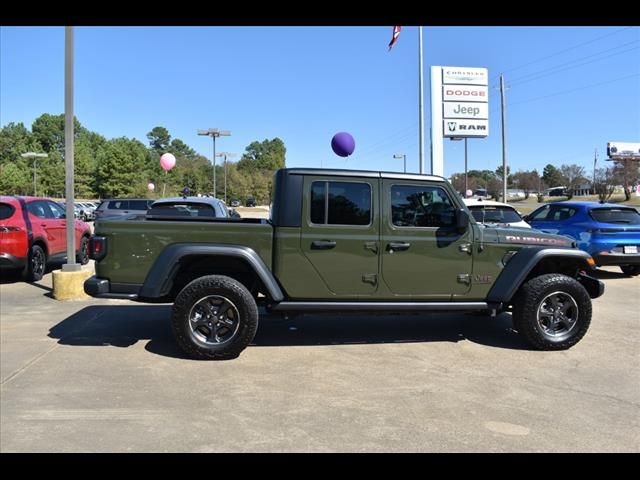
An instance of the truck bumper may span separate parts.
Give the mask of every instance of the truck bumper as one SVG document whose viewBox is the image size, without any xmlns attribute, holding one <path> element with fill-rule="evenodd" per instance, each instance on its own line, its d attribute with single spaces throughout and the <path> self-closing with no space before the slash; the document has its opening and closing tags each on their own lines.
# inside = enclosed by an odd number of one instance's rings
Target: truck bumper
<svg viewBox="0 0 640 480">
<path fill-rule="evenodd" d="M 632 265 L 640 265 L 640 254 L 618 254 L 612 253 L 610 254 L 592 254 L 594 260 L 598 266 L 609 266 Z"/>
<path fill-rule="evenodd" d="M 84 283 L 84 290 L 87 295 L 98 298 L 111 298 L 136 300 L 138 297 L 137 291 L 139 290 L 140 285 L 128 284 L 112 284 L 108 279 L 100 278 L 94 275 L 86 280 Z"/>
<path fill-rule="evenodd" d="M 6 253 L 2 253 L 0 256 L 0 268 L 15 269 L 22 269 L 26 266 L 27 262 L 27 257 L 17 257 L 13 255 Z"/>
</svg>

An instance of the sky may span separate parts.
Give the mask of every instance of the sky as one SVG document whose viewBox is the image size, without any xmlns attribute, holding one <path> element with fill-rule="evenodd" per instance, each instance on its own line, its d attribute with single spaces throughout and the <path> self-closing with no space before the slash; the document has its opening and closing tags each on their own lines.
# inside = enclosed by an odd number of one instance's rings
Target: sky
<svg viewBox="0 0 640 480">
<path fill-rule="evenodd" d="M 280 137 L 286 145 L 286 166 L 402 171 L 402 160 L 394 159 L 394 154 L 406 155 L 408 172 L 419 172 L 419 135 L 418 26 L 404 26 L 391 52 L 388 48 L 393 26 L 315 27 L 76 27 L 75 32 L 75 115 L 85 127 L 109 138 L 125 136 L 147 142 L 146 133 L 160 125 L 205 156 L 212 158 L 212 138 L 197 136 L 197 129 L 216 128 L 231 131 L 231 136 L 218 138 L 215 150 L 241 154 L 252 141 Z M 640 142 L 640 27 L 533 27 L 423 27 L 425 118 L 425 173 L 430 173 L 430 65 L 489 68 L 489 137 L 468 140 L 468 169 L 495 169 L 502 164 L 499 76 L 505 74 L 507 160 L 512 172 L 575 163 L 591 170 L 596 149 L 602 167 L 608 141 Z M 0 125 L 22 121 L 28 128 L 41 113 L 64 113 L 64 27 L 0 27 Z M 464 171 L 464 142 L 444 141 L 444 176 Z M 348 131 L 356 141 L 355 153 L 345 159 L 334 154 L 329 143 L 334 133 Z"/>
</svg>

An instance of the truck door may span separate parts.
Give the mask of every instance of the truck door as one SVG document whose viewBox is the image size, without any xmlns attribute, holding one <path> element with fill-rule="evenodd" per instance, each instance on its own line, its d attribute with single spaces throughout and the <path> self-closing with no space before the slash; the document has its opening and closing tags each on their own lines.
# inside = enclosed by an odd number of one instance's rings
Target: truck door
<svg viewBox="0 0 640 480">
<path fill-rule="evenodd" d="M 377 290 L 379 279 L 379 212 L 377 212 L 379 178 L 355 177 L 333 177 L 307 176 L 304 181 L 303 210 L 301 237 L 301 250 L 326 285 L 328 291 L 336 296 L 351 297 L 370 296 Z"/>
<path fill-rule="evenodd" d="M 432 183 L 385 179 L 381 190 L 383 213 L 381 231 L 382 279 L 395 296 L 406 296 L 416 299 L 445 301 L 469 291 L 472 269 L 471 228 L 461 235 L 455 228 L 455 204 L 444 186 L 436 182 Z"/>
</svg>

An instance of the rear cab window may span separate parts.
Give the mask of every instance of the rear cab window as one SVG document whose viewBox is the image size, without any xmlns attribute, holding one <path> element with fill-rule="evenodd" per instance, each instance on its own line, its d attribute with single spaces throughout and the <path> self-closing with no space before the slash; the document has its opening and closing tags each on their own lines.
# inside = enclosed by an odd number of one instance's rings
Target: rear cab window
<svg viewBox="0 0 640 480">
<path fill-rule="evenodd" d="M 159 216 L 174 217 L 178 216 L 195 217 L 216 217 L 216 213 L 212 205 L 206 204 L 199 204 L 180 202 L 171 203 L 154 204 L 148 211 L 148 215 L 155 216 Z"/>
<path fill-rule="evenodd" d="M 530 221 L 561 221 L 573 217 L 577 213 L 577 209 L 575 207 L 559 205 L 547 205 L 531 214 Z"/>
<path fill-rule="evenodd" d="M 516 223 L 522 221 L 520 216 L 515 209 L 504 206 L 482 205 L 484 206 L 470 206 L 468 207 L 476 221 L 487 223 Z"/>
</svg>

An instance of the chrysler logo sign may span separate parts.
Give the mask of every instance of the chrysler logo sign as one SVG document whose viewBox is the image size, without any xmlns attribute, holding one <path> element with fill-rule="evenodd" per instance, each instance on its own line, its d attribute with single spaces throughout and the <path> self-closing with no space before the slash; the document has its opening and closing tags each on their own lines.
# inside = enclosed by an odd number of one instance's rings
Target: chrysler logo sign
<svg viewBox="0 0 640 480">
<path fill-rule="evenodd" d="M 454 67 L 442 67 L 442 83 L 445 85 L 455 84 L 474 85 L 488 85 L 488 76 L 486 68 L 476 68 Z"/>
</svg>

